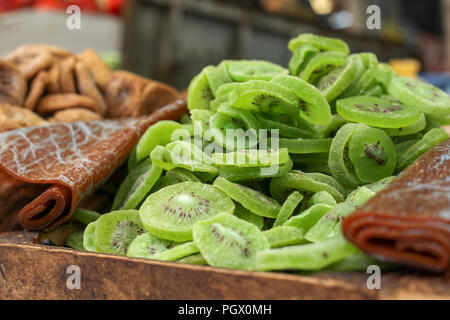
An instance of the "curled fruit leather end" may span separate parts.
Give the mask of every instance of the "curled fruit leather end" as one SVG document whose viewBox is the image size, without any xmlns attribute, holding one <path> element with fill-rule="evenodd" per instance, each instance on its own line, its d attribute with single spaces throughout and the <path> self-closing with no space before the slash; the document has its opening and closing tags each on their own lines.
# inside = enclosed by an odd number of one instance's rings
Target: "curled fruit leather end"
<svg viewBox="0 0 450 320">
<path fill-rule="evenodd" d="M 448 139 L 425 154 L 399 175 L 391 184 L 343 221 L 343 232 L 345 237 L 365 252 L 384 260 L 400 263 L 436 272 L 448 272 L 450 268 L 450 139 Z"/>
<path fill-rule="evenodd" d="M 19 227 L 29 230 L 37 230 L 60 224 L 68 220 L 77 207 L 83 205 L 90 197 L 126 159 L 141 136 L 149 126 L 160 120 L 177 120 L 187 111 L 185 100 L 178 101 L 155 110 L 152 114 L 135 119 L 108 120 L 84 122 L 80 121 L 69 123 L 53 123 L 44 126 L 18 129 L 0 134 L 0 230 L 4 231 L 13 230 Z"/>
</svg>

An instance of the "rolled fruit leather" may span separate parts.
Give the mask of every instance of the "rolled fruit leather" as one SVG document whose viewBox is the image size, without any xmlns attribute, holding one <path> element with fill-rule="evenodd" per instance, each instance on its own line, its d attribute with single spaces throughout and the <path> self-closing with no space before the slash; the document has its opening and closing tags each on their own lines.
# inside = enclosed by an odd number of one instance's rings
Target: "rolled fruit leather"
<svg viewBox="0 0 450 320">
<path fill-rule="evenodd" d="M 185 100 L 180 99 L 159 109 L 149 115 L 136 119 L 128 119 L 65 123 L 56 123 L 40 127 L 24 128 L 0 134 L 0 231 L 6 231 L 21 228 L 32 230 L 37 230 L 60 224 L 68 220 L 76 208 L 89 198 L 94 192 L 128 156 L 141 136 L 149 126 L 160 120 L 177 120 L 187 111 Z"/>
<path fill-rule="evenodd" d="M 384 260 L 401 263 L 412 266 L 437 272 L 450 272 L 450 138 L 442 143 L 426 153 L 398 176 L 391 184 L 343 221 L 343 232 L 345 237 L 365 252 Z"/>
</svg>

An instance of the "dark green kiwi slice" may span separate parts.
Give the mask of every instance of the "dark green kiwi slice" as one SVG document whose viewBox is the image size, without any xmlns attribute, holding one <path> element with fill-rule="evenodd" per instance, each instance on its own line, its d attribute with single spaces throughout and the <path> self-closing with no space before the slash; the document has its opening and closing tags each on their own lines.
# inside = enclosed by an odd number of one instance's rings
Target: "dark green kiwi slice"
<svg viewBox="0 0 450 320">
<path fill-rule="evenodd" d="M 136 148 L 136 158 L 138 162 L 148 157 L 153 149 L 158 145 L 166 146 L 172 140 L 172 135 L 174 131 L 179 129 L 182 130 L 183 126 L 179 123 L 174 121 L 168 120 L 162 120 L 153 125 L 149 127 L 139 141 Z"/>
<path fill-rule="evenodd" d="M 321 242 L 278 248 L 262 251 L 257 254 L 256 263 L 258 270 L 266 271 L 273 270 L 320 270 L 359 251 L 355 246 L 343 238 L 336 238 Z"/>
<path fill-rule="evenodd" d="M 80 231 L 76 231 L 70 234 L 65 243 L 65 245 L 74 249 L 78 250 L 85 251 L 83 244 L 83 239 L 84 231 L 82 230 L 78 230 Z"/>
<path fill-rule="evenodd" d="M 207 79 L 212 92 L 214 95 L 218 88 L 224 84 L 229 83 L 233 81 L 228 74 L 228 73 L 226 65 L 226 61 L 222 61 L 217 67 L 211 66 L 207 67 L 205 70 L 206 77 Z"/>
<path fill-rule="evenodd" d="M 358 179 L 366 183 L 374 182 L 386 177 L 391 176 L 393 173 L 397 162 L 397 158 L 394 145 L 392 141 L 383 130 L 369 127 L 362 127 L 356 129 L 349 141 L 349 147 L 348 156 L 353 165 L 354 171 Z"/>
<path fill-rule="evenodd" d="M 213 185 L 219 189 L 224 192 L 234 200 L 253 213 L 264 217 L 275 218 L 278 214 L 281 207 L 277 201 L 263 194 L 252 189 L 239 184 L 233 183 L 221 177 L 217 177 L 214 182 Z"/>
<path fill-rule="evenodd" d="M 266 237 L 270 244 L 271 248 L 288 246 L 301 244 L 309 242 L 304 239 L 305 232 L 303 229 L 289 226 L 277 226 L 270 229 L 263 231 L 262 234 Z"/>
<path fill-rule="evenodd" d="M 271 82 L 275 84 L 283 86 L 290 89 L 297 96 L 297 100 L 300 107 L 300 116 L 304 119 L 312 123 L 319 124 L 328 124 L 331 120 L 331 112 L 329 104 L 317 88 L 311 85 L 299 78 L 292 76 L 280 76 L 273 79 Z"/>
<path fill-rule="evenodd" d="M 283 164 L 271 167 L 247 167 L 225 166 L 219 166 L 219 176 L 220 176 L 230 181 L 240 181 L 257 180 L 266 179 L 272 177 L 277 177 L 282 176 L 291 170 L 293 166 L 293 162 L 290 160 Z"/>
<path fill-rule="evenodd" d="M 419 80 L 399 76 L 391 79 L 388 88 L 388 92 L 399 99 L 404 104 L 418 108 L 425 113 L 438 117 L 442 117 L 450 115 L 450 97 L 447 93 L 432 85 Z"/>
<path fill-rule="evenodd" d="M 285 223 L 294 212 L 294 211 L 303 199 L 303 195 L 297 191 L 293 191 L 288 197 L 285 202 L 284 202 L 274 223 L 273 226 L 274 227 L 280 226 Z"/>
<path fill-rule="evenodd" d="M 313 45 L 306 43 L 300 45 L 294 50 L 291 58 L 289 64 L 289 70 L 291 75 L 298 76 L 300 72 L 311 58 L 317 53 L 319 52 L 319 48 Z"/>
<path fill-rule="evenodd" d="M 397 128 L 411 125 L 419 119 L 420 115 L 419 111 L 415 108 L 399 104 L 392 104 L 389 102 L 380 98 L 365 96 L 357 96 L 349 98 L 339 99 L 336 104 L 337 111 L 341 116 L 350 121 L 364 123 L 373 126 L 383 128 Z"/>
<path fill-rule="evenodd" d="M 298 97 L 292 90 L 282 85 L 276 83 L 260 80 L 252 80 L 241 84 L 234 89 L 229 95 L 229 103 L 235 107 L 249 110 L 273 113 L 279 113 L 294 114 L 298 109 Z"/>
<path fill-rule="evenodd" d="M 257 252 L 269 249 L 270 245 L 267 239 L 263 236 L 258 228 L 253 224 L 240 219 L 232 215 L 223 214 L 219 214 L 207 220 L 200 221 L 195 224 L 193 230 L 194 241 L 200 250 L 202 255 L 211 266 L 249 270 L 255 270 L 255 259 Z"/>
<path fill-rule="evenodd" d="M 120 187 L 113 202 L 112 210 L 127 209 L 136 209 L 159 179 L 162 173 L 162 168 L 149 162 L 145 162 L 130 172 Z"/>
<path fill-rule="evenodd" d="M 137 258 L 144 258 L 151 259 L 157 254 L 161 252 L 165 251 L 178 244 L 176 242 L 168 240 L 158 238 L 146 232 L 143 234 L 136 237 L 130 244 L 127 252 L 127 256 Z"/>
<path fill-rule="evenodd" d="M 121 210 L 119 211 L 115 211 L 103 215 L 96 221 L 94 241 L 95 251 L 103 253 L 112 253 L 121 255 L 125 255 L 131 242 L 139 235 L 146 233 L 139 216 L 139 211 L 135 210 Z"/>
<path fill-rule="evenodd" d="M 214 98 L 214 96 L 207 77 L 206 74 L 206 70 L 209 66 L 203 69 L 200 74 L 199 74 L 192 79 L 188 87 L 187 94 L 187 106 L 189 110 L 200 109 L 210 109 L 210 103 Z"/>
<path fill-rule="evenodd" d="M 97 220 L 101 215 L 95 211 L 79 208 L 74 212 L 73 216 L 76 220 L 86 225 Z"/>
<path fill-rule="evenodd" d="M 263 228 L 264 224 L 264 217 L 254 214 L 250 211 L 242 206 L 238 204 L 236 204 L 234 215 L 240 219 L 251 223 L 257 226 L 260 231 Z"/>
<path fill-rule="evenodd" d="M 442 142 L 448 139 L 448 133 L 444 129 L 438 128 L 434 128 L 427 132 L 421 139 L 411 146 L 399 157 L 396 169 L 398 171 L 404 169 L 416 160 L 423 154 L 430 149 Z"/>
<path fill-rule="evenodd" d="M 288 70 L 276 64 L 267 61 L 255 60 L 230 60 L 226 62 L 229 74 L 234 81 L 243 82 L 254 80 L 265 80 L 267 81 L 278 75 L 288 74 Z"/>
<path fill-rule="evenodd" d="M 344 65 L 338 67 L 322 77 L 320 79 L 316 86 L 322 93 L 325 97 L 327 101 L 331 101 L 344 91 L 353 81 L 355 77 L 357 70 L 356 63 L 354 59 L 347 59 Z"/>
<path fill-rule="evenodd" d="M 310 59 L 302 71 L 300 72 L 299 77 L 308 82 L 312 83 L 316 83 L 318 79 L 319 79 L 328 73 L 335 68 L 336 68 L 346 63 L 346 55 L 339 52 L 331 52 L 322 52 L 315 55 Z"/>
<path fill-rule="evenodd" d="M 336 51 L 341 52 L 346 55 L 350 52 L 348 45 L 343 41 L 341 39 L 321 36 L 309 33 L 304 33 L 290 40 L 288 44 L 289 51 L 295 52 L 296 48 L 303 44 L 309 44 L 313 45 L 321 50 L 326 51 Z"/>
<path fill-rule="evenodd" d="M 233 213 L 234 209 L 234 205 L 232 201 L 228 196 L 211 185 L 195 182 L 185 182 L 168 186 L 150 195 L 143 204 L 140 209 L 140 214 L 142 221 L 149 233 L 160 238 L 167 239 L 180 242 L 192 240 L 192 227 L 195 222 L 209 218 L 221 212 L 229 213 Z"/>
</svg>

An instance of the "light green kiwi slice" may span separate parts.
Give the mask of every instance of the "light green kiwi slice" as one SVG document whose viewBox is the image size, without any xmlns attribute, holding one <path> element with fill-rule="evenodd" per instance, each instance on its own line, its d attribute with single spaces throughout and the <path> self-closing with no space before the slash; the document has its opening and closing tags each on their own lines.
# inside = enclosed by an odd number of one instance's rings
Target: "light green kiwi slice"
<svg viewBox="0 0 450 320">
<path fill-rule="evenodd" d="M 180 244 L 179 244 L 169 249 L 158 253 L 153 256 L 153 259 L 165 261 L 176 261 L 188 256 L 199 253 L 199 249 L 196 244 L 192 241 L 188 242 L 187 242 Z"/>
<path fill-rule="evenodd" d="M 423 112 L 438 117 L 442 117 L 450 115 L 450 97 L 447 93 L 436 87 L 420 80 L 397 76 L 390 81 L 388 88 L 388 92 L 399 99 L 403 103 L 406 105 L 417 107 Z"/>
<path fill-rule="evenodd" d="M 284 224 L 294 212 L 294 211 L 303 199 L 303 195 L 297 191 L 293 191 L 287 198 L 285 202 L 283 204 L 278 215 L 277 216 L 273 226 L 274 227 L 280 226 Z"/>
<path fill-rule="evenodd" d="M 260 231 L 263 228 L 264 224 L 264 217 L 254 214 L 250 211 L 242 206 L 238 204 L 236 204 L 234 215 L 240 219 L 251 223 L 257 226 Z"/>
<path fill-rule="evenodd" d="M 276 83 L 260 80 L 252 80 L 239 84 L 229 95 L 229 102 L 232 106 L 248 110 L 273 113 L 295 114 L 298 110 L 298 97 L 293 91 L 285 86 Z"/>
<path fill-rule="evenodd" d="M 313 45 L 306 43 L 300 45 L 294 50 L 291 58 L 289 62 L 289 70 L 291 75 L 298 76 L 300 72 L 311 58 L 317 53 L 319 52 L 319 48 Z"/>
<path fill-rule="evenodd" d="M 158 145 L 164 146 L 172 141 L 172 135 L 174 131 L 179 129 L 182 130 L 183 126 L 179 123 L 174 121 L 168 120 L 162 120 L 149 127 L 139 141 L 136 148 L 136 158 L 138 162 L 139 162 L 148 157 L 153 149 Z"/>
<path fill-rule="evenodd" d="M 197 135 L 202 137 L 204 136 L 204 132 L 210 128 L 209 122 L 211 117 L 214 113 L 209 110 L 200 109 L 196 109 L 191 111 L 192 123 L 194 130 L 194 135 Z M 171 139 L 170 141 L 163 145 L 166 145 L 171 142 L 175 140 Z M 172 137 L 175 138 L 177 137 Z"/>
<path fill-rule="evenodd" d="M 201 72 L 192 79 L 188 87 L 187 94 L 187 106 L 189 110 L 200 109 L 210 109 L 210 103 L 214 98 L 214 96 L 209 83 L 208 79 L 206 75 L 206 71 L 209 66 L 204 68 Z"/>
<path fill-rule="evenodd" d="M 330 52 L 322 52 L 315 55 L 310 59 L 302 71 L 300 72 L 299 77 L 305 81 L 312 83 L 317 83 L 318 79 L 319 79 L 328 73 L 332 70 L 346 63 L 346 55 L 342 53 L 329 51 Z"/>
<path fill-rule="evenodd" d="M 330 148 L 332 142 L 332 138 L 312 139 L 301 139 L 303 138 L 295 139 L 291 139 L 281 138 L 278 139 L 280 148 L 283 148 L 289 151 L 289 153 L 296 154 L 303 154 L 322 153 L 327 152 Z"/>
<path fill-rule="evenodd" d="M 383 130 L 369 127 L 362 127 L 356 129 L 349 141 L 349 147 L 348 156 L 353 166 L 354 171 L 358 179 L 366 183 L 371 183 L 392 175 L 397 162 L 397 158 L 394 144 L 392 141 Z"/>
<path fill-rule="evenodd" d="M 349 194 L 347 197 L 345 202 L 349 203 L 357 208 L 361 207 L 363 205 L 376 194 L 374 191 L 365 186 L 360 186 Z"/>
<path fill-rule="evenodd" d="M 399 157 L 396 169 L 398 171 L 404 169 L 416 160 L 423 154 L 430 149 L 442 142 L 448 139 L 448 133 L 444 129 L 438 128 L 434 128 L 427 132 L 421 139 L 411 146 Z"/>
<path fill-rule="evenodd" d="M 267 167 L 251 167 L 223 166 L 219 166 L 219 176 L 220 176 L 230 181 L 239 181 L 258 180 L 282 176 L 291 170 L 293 166 L 292 160 L 290 160 L 284 164 Z"/>
<path fill-rule="evenodd" d="M 343 41 L 341 39 L 321 36 L 309 33 L 304 33 L 290 40 L 288 44 L 289 51 L 295 52 L 296 48 L 303 44 L 309 44 L 313 45 L 321 50 L 328 51 L 336 51 L 341 52 L 346 55 L 350 52 L 348 45 Z"/>
<path fill-rule="evenodd" d="M 223 153 L 215 153 L 211 156 L 213 163 L 217 166 L 224 166 L 249 167 L 264 167 L 269 166 L 280 165 L 289 162 L 290 160 L 288 149 L 283 147 L 279 147 L 281 148 L 275 150 L 271 149 L 266 150 L 256 149 L 252 149 L 238 150 L 233 152 Z"/>
<path fill-rule="evenodd" d="M 209 265 L 213 266 L 249 270 L 254 270 L 256 254 L 270 248 L 270 244 L 255 225 L 231 215 L 223 214 L 219 214 L 209 219 L 197 222 L 194 226 L 193 231 L 194 241 L 203 256 Z"/>
<path fill-rule="evenodd" d="M 83 244 L 83 238 L 84 232 L 83 230 L 79 230 L 70 234 L 65 243 L 65 245 L 74 249 L 78 250 L 85 251 Z"/>
<path fill-rule="evenodd" d="M 225 193 L 235 201 L 239 203 L 244 207 L 253 213 L 264 217 L 275 218 L 278 214 L 281 207 L 279 203 L 275 200 L 259 192 L 245 186 L 239 184 L 233 183 L 221 177 L 217 177 L 214 182 L 213 185 Z"/>
<path fill-rule="evenodd" d="M 397 128 L 410 125 L 417 121 L 420 117 L 419 111 L 415 108 L 399 104 L 393 104 L 381 98 L 365 96 L 355 96 L 349 98 L 339 99 L 336 104 L 337 112 L 344 118 L 350 121 L 362 123 L 372 126 L 383 128 Z"/>
<path fill-rule="evenodd" d="M 301 244 L 309 242 L 304 238 L 305 232 L 303 229 L 289 226 L 277 226 L 270 229 L 263 231 L 262 234 L 266 237 L 270 244 L 271 248 L 288 246 Z"/>
<path fill-rule="evenodd" d="M 182 263 L 198 265 L 206 265 L 208 264 L 204 257 L 200 254 L 202 253 L 196 253 L 198 254 L 193 254 L 185 257 L 177 261 L 181 263 Z"/>
<path fill-rule="evenodd" d="M 223 97 L 223 96 L 227 97 L 231 91 L 239 85 L 239 82 L 228 82 L 230 83 L 226 83 L 217 88 L 216 92 L 215 93 L 216 97 Z"/>
<path fill-rule="evenodd" d="M 160 177 L 162 173 L 162 168 L 149 162 L 145 162 L 130 172 L 125 180 L 121 185 L 113 202 L 112 210 L 127 209 L 136 209 L 149 193 Z"/>
<path fill-rule="evenodd" d="M 245 125 L 247 129 L 253 129 L 257 130 L 261 128 L 259 121 L 258 121 L 253 113 L 247 110 L 239 108 L 232 107 L 229 103 L 222 103 L 216 111 L 224 114 L 230 117 L 241 120 Z"/>
<path fill-rule="evenodd" d="M 320 79 L 316 86 L 321 92 L 325 96 L 326 100 L 330 102 L 345 90 L 353 81 L 356 75 L 357 69 L 356 63 L 354 59 L 347 59 L 345 64 L 334 69 L 327 74 L 320 78 Z"/>
<path fill-rule="evenodd" d="M 192 240 L 192 227 L 195 222 L 209 218 L 221 212 L 232 214 L 235 207 L 232 200 L 225 194 L 211 185 L 195 182 L 184 182 L 178 184 L 167 186 L 150 195 L 145 201 L 140 209 L 140 214 L 142 222 L 149 233 L 160 238 L 181 242 Z"/>
<path fill-rule="evenodd" d="M 337 203 L 336 201 L 331 194 L 326 191 L 321 191 L 314 193 L 311 197 L 308 202 L 308 207 L 312 206 L 316 204 L 326 204 L 331 206 L 335 206 Z"/>
<path fill-rule="evenodd" d="M 268 271 L 271 270 L 320 270 L 334 263 L 359 251 L 358 249 L 349 242 L 342 238 L 336 238 L 316 243 L 306 244 L 273 249 L 262 251 L 257 254 L 256 263 L 258 270 Z"/>
<path fill-rule="evenodd" d="M 102 215 L 96 222 L 94 240 L 95 251 L 102 253 L 111 253 L 121 255 L 125 255 L 131 242 L 139 235 L 145 233 L 145 229 L 139 216 L 139 211 L 135 210 L 121 210 L 119 211 L 115 211 Z"/>
<path fill-rule="evenodd" d="M 234 81 L 243 82 L 254 80 L 265 80 L 267 81 L 278 75 L 288 74 L 288 70 L 276 64 L 267 61 L 255 60 L 227 60 L 228 73 Z"/>
<path fill-rule="evenodd" d="M 307 231 L 317 223 L 326 213 L 332 209 L 332 206 L 326 204 L 320 203 L 322 204 L 316 204 L 310 207 L 297 215 L 292 217 L 282 225 L 304 229 L 303 230 Z"/>
<path fill-rule="evenodd" d="M 146 232 L 143 234 L 136 237 L 131 243 L 128 248 L 127 256 L 136 258 L 140 258 L 153 259 L 154 256 L 159 253 L 167 250 L 179 244 L 179 243 L 169 240 L 161 239 L 150 234 Z"/>
<path fill-rule="evenodd" d="M 344 188 L 335 180 L 331 177 L 318 173 L 307 173 L 297 170 L 293 170 L 283 176 L 272 178 L 270 184 L 270 193 L 273 198 L 281 202 L 283 202 L 292 191 L 296 190 L 303 194 L 310 194 L 322 191 L 327 191 L 339 202 L 344 201 Z"/>
<path fill-rule="evenodd" d="M 206 77 L 208 81 L 209 85 L 214 96 L 216 96 L 215 92 L 216 92 L 218 88 L 224 84 L 229 83 L 233 81 L 230 77 L 227 70 L 226 61 L 222 61 L 217 67 L 211 66 L 207 67 L 205 70 Z"/>
<path fill-rule="evenodd" d="M 328 103 L 318 89 L 299 78 L 292 76 L 280 76 L 273 79 L 271 82 L 289 89 L 297 96 L 297 100 L 300 107 L 300 116 L 309 122 L 316 124 L 327 124 L 331 122 L 331 111 Z"/>
<path fill-rule="evenodd" d="M 401 136 L 413 134 L 417 133 L 425 129 L 427 123 L 425 115 L 422 113 L 420 113 L 420 116 L 417 121 L 412 124 L 408 126 L 397 128 L 385 128 L 383 129 L 389 137 L 390 136 Z"/>
<path fill-rule="evenodd" d="M 280 137 L 291 138 L 293 139 L 298 138 L 304 138 L 308 139 L 313 138 L 318 138 L 319 134 L 312 127 L 308 125 L 299 127 L 283 123 L 278 121 L 274 121 L 269 115 L 258 113 L 255 115 L 260 125 L 260 127 L 269 130 L 273 129 L 278 130 Z"/>
<path fill-rule="evenodd" d="M 95 244 L 95 237 L 96 221 L 89 223 L 86 227 L 84 231 L 83 238 L 83 247 L 84 247 L 86 251 L 94 252 L 96 251 Z"/>
</svg>

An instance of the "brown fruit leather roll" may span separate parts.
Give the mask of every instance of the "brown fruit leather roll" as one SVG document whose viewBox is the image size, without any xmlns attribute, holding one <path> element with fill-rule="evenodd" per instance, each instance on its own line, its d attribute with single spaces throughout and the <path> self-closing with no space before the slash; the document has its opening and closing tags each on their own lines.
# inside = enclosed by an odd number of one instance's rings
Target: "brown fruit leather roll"
<svg viewBox="0 0 450 320">
<path fill-rule="evenodd" d="M 142 135 L 149 126 L 160 120 L 178 120 L 182 114 L 187 112 L 185 100 L 178 100 L 174 103 L 167 105 L 146 116 L 136 119 L 128 119 L 65 123 L 55 123 L 40 127 L 24 128 L 0 134 L 0 176 L 8 177 L 0 180 L 0 204 L 8 204 L 0 206 L 0 230 L 17 229 L 17 222 L 25 229 L 36 230 L 60 224 L 68 220 L 76 208 L 89 198 L 96 190 L 128 156 Z M 22 190 L 30 190 L 22 196 L 10 197 Z"/>
<path fill-rule="evenodd" d="M 343 232 L 345 237 L 365 252 L 384 260 L 405 264 L 437 272 L 448 272 L 450 268 L 450 139 L 448 139 L 425 154 L 399 175 L 391 184 L 343 221 Z"/>
</svg>

